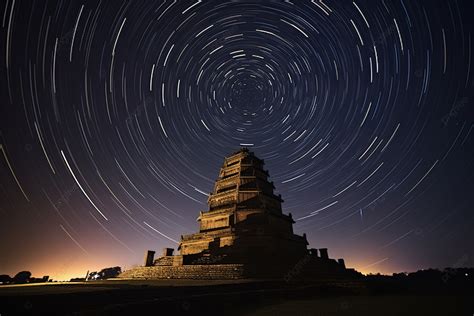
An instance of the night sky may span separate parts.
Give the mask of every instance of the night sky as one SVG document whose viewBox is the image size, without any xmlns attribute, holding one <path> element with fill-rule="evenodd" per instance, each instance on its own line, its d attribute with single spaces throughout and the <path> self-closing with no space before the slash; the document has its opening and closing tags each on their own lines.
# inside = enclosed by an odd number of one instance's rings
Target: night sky
<svg viewBox="0 0 474 316">
<path fill-rule="evenodd" d="M 283 210 L 296 218 L 295 233 L 306 233 L 312 248 L 328 247 L 331 258 L 345 257 L 347 265 L 365 273 L 411 271 L 423 268 L 472 266 L 474 262 L 474 127 L 473 8 L 469 1 L 304 1 L 57 1 L 3 0 L 0 5 L 0 83 L 0 272 L 12 275 L 21 270 L 60 279 L 86 275 L 86 271 L 119 265 L 124 269 L 142 263 L 145 250 L 176 247 L 181 235 L 198 231 L 197 214 L 207 209 L 207 200 L 225 156 L 245 146 L 264 160 L 277 192 L 283 195 Z"/>
</svg>

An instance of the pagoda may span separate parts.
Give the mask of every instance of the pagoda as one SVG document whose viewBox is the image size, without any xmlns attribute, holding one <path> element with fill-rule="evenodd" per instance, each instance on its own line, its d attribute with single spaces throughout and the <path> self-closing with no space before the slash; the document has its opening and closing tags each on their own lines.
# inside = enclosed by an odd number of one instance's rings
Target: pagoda
<svg viewBox="0 0 474 316">
<path fill-rule="evenodd" d="M 199 232 L 194 234 L 182 236 L 180 244 L 178 248 L 182 256 L 207 257 L 212 261 L 236 262 L 243 263 L 261 262 L 268 258 L 284 257 L 297 258 L 304 256 L 307 251 L 308 242 L 305 235 L 300 236 L 293 233 L 293 227 L 294 221 L 291 215 L 283 214 L 281 205 L 283 201 L 280 195 L 274 195 L 274 184 L 268 180 L 270 174 L 264 168 L 264 161 L 258 158 L 245 147 L 226 158 L 215 183 L 213 192 L 209 196 L 208 200 L 209 210 L 200 213 L 198 219 L 200 226 Z"/>
<path fill-rule="evenodd" d="M 182 236 L 178 248 L 179 254 L 173 254 L 174 248 L 165 248 L 161 257 L 154 259 L 155 251 L 148 250 L 145 255 L 145 265 L 122 272 L 120 278 L 133 278 L 160 279 L 165 278 L 198 279 L 274 278 L 295 278 L 295 275 L 306 278 L 337 277 L 348 275 L 343 259 L 336 260 L 330 259 L 326 248 L 314 249 L 307 249 L 308 243 L 305 233 L 301 236 L 293 232 L 294 221 L 291 214 L 286 215 L 282 211 L 282 197 L 274 193 L 274 184 L 269 179 L 269 173 L 264 168 L 264 161 L 258 158 L 246 148 L 242 148 L 225 158 L 212 192 L 208 198 L 208 210 L 200 212 L 197 220 L 199 224 L 199 232 Z"/>
</svg>

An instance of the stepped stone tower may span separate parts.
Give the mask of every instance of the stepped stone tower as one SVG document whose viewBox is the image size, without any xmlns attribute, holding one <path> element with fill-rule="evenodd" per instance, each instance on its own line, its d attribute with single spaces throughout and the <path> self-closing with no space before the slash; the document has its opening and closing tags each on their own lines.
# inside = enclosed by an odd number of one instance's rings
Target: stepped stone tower
<svg viewBox="0 0 474 316">
<path fill-rule="evenodd" d="M 277 256 L 301 257 L 307 252 L 306 248 L 307 244 L 306 236 L 294 235 L 292 226 L 294 221 L 290 215 L 283 214 L 281 205 L 283 201 L 280 195 L 275 195 L 273 182 L 268 181 L 269 174 L 264 168 L 264 162 L 247 149 L 244 148 L 226 158 L 221 169 L 213 190 L 208 199 L 209 209 L 199 215 L 200 228 L 198 233 L 183 236 L 179 248 L 181 255 L 204 255 L 229 257 L 224 261 L 243 262 L 255 261 Z"/>
<path fill-rule="evenodd" d="M 174 249 L 165 248 L 161 257 L 154 259 L 155 251 L 146 251 L 144 266 L 131 269 L 121 273 L 120 278 L 136 278 L 157 279 L 168 278 L 193 279 L 275 278 L 289 280 L 297 278 L 315 278 L 319 280 L 323 278 L 339 278 L 349 275 L 342 258 L 338 261 L 329 258 L 327 248 L 315 249 L 308 249 L 306 235 L 300 236 L 293 233 L 294 220 L 291 215 L 283 214 L 281 205 L 283 201 L 280 195 L 274 195 L 274 184 L 268 180 L 269 174 L 264 168 L 264 162 L 244 147 L 238 151 L 225 158 L 213 190 L 208 199 L 209 209 L 199 213 L 199 232 L 193 234 L 181 236 L 178 255 L 173 255 Z"/>
</svg>

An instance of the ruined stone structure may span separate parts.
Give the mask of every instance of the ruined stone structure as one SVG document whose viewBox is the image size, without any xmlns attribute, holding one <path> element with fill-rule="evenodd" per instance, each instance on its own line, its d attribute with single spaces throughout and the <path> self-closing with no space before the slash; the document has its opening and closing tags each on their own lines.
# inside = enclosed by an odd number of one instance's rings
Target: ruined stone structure
<svg viewBox="0 0 474 316">
<path fill-rule="evenodd" d="M 221 168 L 213 190 L 208 199 L 209 210 L 199 213 L 199 232 L 182 236 L 178 249 L 180 255 L 173 255 L 173 249 L 165 248 L 162 256 L 153 261 L 154 251 L 148 251 L 145 257 L 145 266 L 126 271 L 120 276 L 124 278 L 180 278 L 203 279 L 227 279 L 251 277 L 268 277 L 285 278 L 300 265 L 299 274 L 305 269 L 305 275 L 341 275 L 345 270 L 344 261 L 329 260 L 327 248 L 319 249 L 320 257 L 316 249 L 307 249 L 307 237 L 294 234 L 292 216 L 283 213 L 281 205 L 283 201 L 280 195 L 275 195 L 273 182 L 268 181 L 269 173 L 264 168 L 264 162 L 247 149 L 243 148 L 226 158 Z"/>
<path fill-rule="evenodd" d="M 294 222 L 291 216 L 283 214 L 281 206 L 282 198 L 273 193 L 274 187 L 273 183 L 268 181 L 268 172 L 263 169 L 263 161 L 244 148 L 225 159 L 213 191 L 208 198 L 209 210 L 200 213 L 198 220 L 200 224 L 200 229 L 198 233 L 183 236 L 179 248 L 181 255 L 204 259 L 207 255 L 210 260 L 229 261 L 242 263 L 269 258 L 286 257 L 300 257 L 305 254 L 307 245 L 306 236 L 298 236 L 293 233 L 292 225 Z"/>
</svg>

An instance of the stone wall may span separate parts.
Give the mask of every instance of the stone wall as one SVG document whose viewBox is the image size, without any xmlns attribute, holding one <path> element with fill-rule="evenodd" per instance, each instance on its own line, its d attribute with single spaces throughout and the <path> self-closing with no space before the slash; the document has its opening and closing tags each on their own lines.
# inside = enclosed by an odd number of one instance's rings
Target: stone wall
<svg viewBox="0 0 474 316">
<path fill-rule="evenodd" d="M 199 279 L 212 280 L 235 279 L 246 278 L 246 272 L 243 264 L 222 264 L 220 265 L 194 265 L 172 266 L 162 266 L 142 267 L 138 267 L 125 271 L 119 275 L 119 278 L 159 279 Z"/>
<path fill-rule="evenodd" d="M 172 266 L 173 264 L 173 256 L 163 256 L 158 258 L 154 261 L 154 265 L 161 266 Z"/>
</svg>

